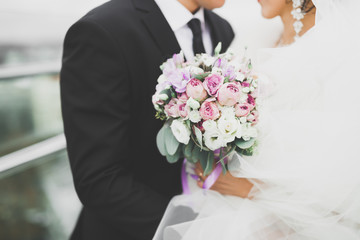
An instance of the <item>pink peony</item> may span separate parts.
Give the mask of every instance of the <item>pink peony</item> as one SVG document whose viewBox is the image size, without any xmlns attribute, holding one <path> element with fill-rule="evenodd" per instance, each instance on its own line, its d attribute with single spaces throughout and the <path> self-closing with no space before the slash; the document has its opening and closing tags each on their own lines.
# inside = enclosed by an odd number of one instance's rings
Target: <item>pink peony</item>
<svg viewBox="0 0 360 240">
<path fill-rule="evenodd" d="M 218 92 L 218 101 L 221 105 L 226 106 L 232 106 L 236 104 L 240 99 L 242 94 L 241 90 L 238 84 L 232 83 L 229 82 L 222 85 Z"/>
<path fill-rule="evenodd" d="M 200 108 L 199 113 L 200 111 L 200 116 L 201 116 L 203 120 L 217 120 L 215 119 L 219 118 L 220 114 L 219 110 L 216 104 L 213 100 L 207 99 L 209 100 L 204 101 Z"/>
<path fill-rule="evenodd" d="M 207 93 L 204 88 L 203 84 L 201 81 L 194 78 L 190 80 L 190 81 L 187 85 L 186 92 L 188 96 L 198 101 L 202 101 L 206 99 L 207 97 Z"/>
<path fill-rule="evenodd" d="M 247 100 L 248 104 L 252 105 L 252 109 L 251 110 L 255 107 L 256 104 L 255 99 L 252 95 L 248 94 L 248 99 Z"/>
<path fill-rule="evenodd" d="M 220 88 L 223 84 L 224 80 L 224 77 L 217 74 L 212 74 L 205 78 L 203 85 L 205 89 L 208 93 L 211 96 L 215 96 Z"/>
<path fill-rule="evenodd" d="M 254 125 L 258 122 L 259 114 L 257 111 L 253 111 L 247 118 L 247 120 L 253 124 Z"/>
<path fill-rule="evenodd" d="M 246 116 L 250 113 L 251 109 L 253 109 L 252 105 L 245 103 L 243 104 L 236 104 L 235 107 L 235 115 L 238 117 L 242 117 Z"/>
<path fill-rule="evenodd" d="M 190 110 L 186 103 L 187 102 L 183 103 L 184 102 L 179 101 L 177 107 L 178 105 L 178 112 L 180 117 L 185 118 L 187 117 Z"/>
<path fill-rule="evenodd" d="M 179 100 L 180 101 L 184 103 L 186 103 L 186 102 L 189 98 L 187 94 L 185 93 L 178 93 L 177 96 Z"/>
<path fill-rule="evenodd" d="M 179 100 L 175 98 L 174 98 L 166 105 L 165 106 L 165 112 L 166 112 L 168 116 L 175 118 L 179 117 L 179 109 L 178 104 Z"/>
</svg>

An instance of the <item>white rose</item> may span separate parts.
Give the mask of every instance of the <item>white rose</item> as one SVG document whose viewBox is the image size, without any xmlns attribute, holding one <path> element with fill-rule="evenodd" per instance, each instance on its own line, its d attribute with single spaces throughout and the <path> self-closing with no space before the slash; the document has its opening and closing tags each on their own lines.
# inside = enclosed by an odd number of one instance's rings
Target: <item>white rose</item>
<svg viewBox="0 0 360 240">
<path fill-rule="evenodd" d="M 235 140 L 235 137 L 241 136 L 242 129 L 241 128 L 240 122 L 235 117 L 229 118 L 221 117 L 217 122 L 219 131 L 227 143 L 231 142 Z"/>
<path fill-rule="evenodd" d="M 203 127 L 205 130 L 206 131 L 218 131 L 217 127 L 217 123 L 213 120 L 208 120 L 203 123 Z"/>
<path fill-rule="evenodd" d="M 200 108 L 200 103 L 192 98 L 190 97 L 187 101 L 187 103 L 186 103 L 188 107 L 190 107 L 192 109 L 196 110 Z"/>
<path fill-rule="evenodd" d="M 181 143 L 185 144 L 185 145 L 189 143 L 191 132 L 187 125 L 182 121 L 178 120 L 174 120 L 171 125 L 170 127 L 175 138 Z"/>
<path fill-rule="evenodd" d="M 205 131 L 204 136 L 204 142 L 207 148 L 208 147 L 210 150 L 214 151 L 221 148 L 222 147 L 226 147 L 226 142 L 218 131 Z"/>
<path fill-rule="evenodd" d="M 191 110 L 188 116 L 190 121 L 194 123 L 197 123 L 201 121 L 201 116 L 199 112 L 200 111 L 194 110 L 192 112 Z"/>
<path fill-rule="evenodd" d="M 241 124 L 242 128 L 242 138 L 246 141 L 250 140 L 252 138 L 256 138 L 258 134 L 257 129 L 254 127 L 250 125 L 252 124 L 247 123 L 245 124 Z"/>
<path fill-rule="evenodd" d="M 241 82 L 245 79 L 245 75 L 244 74 L 240 72 L 236 72 L 236 80 Z"/>
</svg>

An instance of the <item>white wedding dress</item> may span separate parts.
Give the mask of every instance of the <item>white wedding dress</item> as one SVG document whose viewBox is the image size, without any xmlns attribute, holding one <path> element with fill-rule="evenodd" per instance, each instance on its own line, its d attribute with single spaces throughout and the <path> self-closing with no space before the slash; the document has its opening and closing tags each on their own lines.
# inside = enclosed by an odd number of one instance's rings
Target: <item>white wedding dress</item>
<svg viewBox="0 0 360 240">
<path fill-rule="evenodd" d="M 301 240 L 351 240 L 360 239 L 360 42 L 360 20 L 356 12 L 360 10 L 360 0 L 313 0 L 317 8 L 316 25 L 293 45 L 282 48 L 262 50 L 257 70 L 268 77 L 268 81 L 263 78 L 261 93 L 263 99 L 261 105 L 259 126 L 261 133 L 258 152 L 255 156 L 244 158 L 235 155 L 229 164 L 230 172 L 235 176 L 249 178 L 255 185 L 251 194 L 252 200 L 228 196 L 223 196 L 215 192 L 198 190 L 189 195 L 177 196 L 171 201 L 154 238 L 156 240 L 220 240 L 278 240 L 282 239 Z"/>
</svg>

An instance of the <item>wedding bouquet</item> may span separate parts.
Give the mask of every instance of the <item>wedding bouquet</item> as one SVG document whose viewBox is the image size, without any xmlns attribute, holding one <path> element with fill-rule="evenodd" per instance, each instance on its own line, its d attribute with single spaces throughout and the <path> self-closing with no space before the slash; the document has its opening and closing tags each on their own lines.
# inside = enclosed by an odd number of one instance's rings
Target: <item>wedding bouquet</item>
<svg viewBox="0 0 360 240">
<path fill-rule="evenodd" d="M 201 162 L 205 176 L 212 171 L 215 159 L 216 164 L 220 163 L 224 172 L 226 171 L 226 158 L 234 152 L 244 155 L 252 155 L 256 145 L 258 114 L 256 101 L 258 90 L 258 80 L 252 69 L 251 60 L 244 58 L 240 61 L 235 59 L 234 55 L 229 51 L 220 55 L 221 43 L 214 50 L 215 55 L 197 54 L 192 62 L 186 62 L 182 53 L 176 54 L 161 65 L 162 74 L 158 79 L 158 83 L 156 87 L 156 92 L 153 96 L 153 103 L 156 110 L 156 118 L 167 121 L 157 135 L 157 145 L 160 152 L 171 163 L 177 162 L 180 158 L 184 158 L 193 163 Z"/>
</svg>

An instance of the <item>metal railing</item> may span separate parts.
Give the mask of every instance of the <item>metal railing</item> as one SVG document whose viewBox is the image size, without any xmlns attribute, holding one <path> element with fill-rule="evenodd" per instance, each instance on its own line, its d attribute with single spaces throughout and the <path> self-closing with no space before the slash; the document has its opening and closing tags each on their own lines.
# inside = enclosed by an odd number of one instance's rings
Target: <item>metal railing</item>
<svg viewBox="0 0 360 240">
<path fill-rule="evenodd" d="M 63 133 L 58 135 L 47 139 L 1 157 L 0 158 L 0 176 L 6 172 L 22 165 L 24 165 L 51 154 L 66 149 L 66 141 Z M 49 62 L 47 63 L 35 64 L 2 68 L 0 68 L 0 81 L 13 79 L 37 75 L 55 74 L 59 73 L 60 66 L 60 62 Z"/>
</svg>

